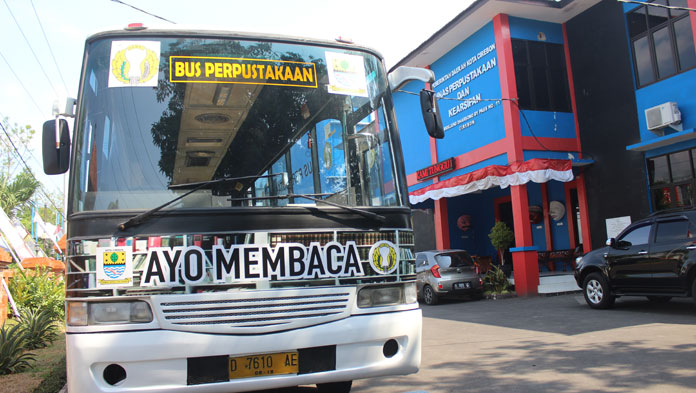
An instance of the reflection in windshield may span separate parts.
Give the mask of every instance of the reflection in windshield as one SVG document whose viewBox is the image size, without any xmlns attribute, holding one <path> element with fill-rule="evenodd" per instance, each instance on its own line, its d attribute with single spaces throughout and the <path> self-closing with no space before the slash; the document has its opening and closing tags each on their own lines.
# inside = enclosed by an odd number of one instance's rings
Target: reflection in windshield
<svg viewBox="0 0 696 393">
<path fill-rule="evenodd" d="M 109 65 L 113 62 L 112 40 L 95 41 L 89 45 L 76 138 L 76 180 L 73 185 L 73 210 L 147 209 L 160 205 L 188 191 L 175 186 L 229 177 L 243 177 L 237 181 L 215 183 L 178 201 L 168 208 L 251 206 L 276 206 L 317 203 L 306 198 L 261 198 L 289 194 L 323 194 L 329 201 L 354 206 L 393 206 L 401 204 L 395 180 L 389 124 L 390 109 L 385 107 L 385 84 L 382 63 L 373 55 L 356 51 L 279 43 L 210 39 L 161 39 L 150 39 L 137 46 L 161 48 L 157 86 L 115 86 L 109 79 Z M 267 176 L 280 173 L 285 176 Z"/>
</svg>

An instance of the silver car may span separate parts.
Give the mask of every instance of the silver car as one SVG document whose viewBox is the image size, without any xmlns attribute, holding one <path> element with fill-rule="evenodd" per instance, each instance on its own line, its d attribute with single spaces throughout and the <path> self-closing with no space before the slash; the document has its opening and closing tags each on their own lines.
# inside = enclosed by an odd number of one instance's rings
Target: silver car
<svg viewBox="0 0 696 393">
<path fill-rule="evenodd" d="M 466 295 L 466 296 L 481 297 L 483 293 L 483 280 L 472 257 L 465 250 L 434 250 L 416 253 L 416 266 L 418 295 L 426 304 L 431 305 L 437 304 L 439 298 L 444 297 Z"/>
</svg>

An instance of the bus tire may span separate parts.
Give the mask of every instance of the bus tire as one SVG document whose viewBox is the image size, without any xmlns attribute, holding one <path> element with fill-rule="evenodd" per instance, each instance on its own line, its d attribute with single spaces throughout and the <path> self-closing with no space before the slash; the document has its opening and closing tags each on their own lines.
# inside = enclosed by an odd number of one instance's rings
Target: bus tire
<svg viewBox="0 0 696 393">
<path fill-rule="evenodd" d="M 352 385 L 352 381 L 346 381 L 342 382 L 338 382 L 326 383 L 317 384 L 317 389 L 319 393 L 349 393 L 351 389 Z"/>
</svg>

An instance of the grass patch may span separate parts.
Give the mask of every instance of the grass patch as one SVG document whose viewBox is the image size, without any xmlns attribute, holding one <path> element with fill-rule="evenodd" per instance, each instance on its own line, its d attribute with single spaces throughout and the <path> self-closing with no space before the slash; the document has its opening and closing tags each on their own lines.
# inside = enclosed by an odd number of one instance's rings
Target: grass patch
<svg viewBox="0 0 696 393">
<path fill-rule="evenodd" d="M 65 383 L 65 335 L 62 327 L 58 338 L 46 348 L 31 350 L 36 356 L 36 361 L 31 363 L 31 368 L 19 373 L 0 376 L 0 386 L 3 393 L 55 393 L 59 391 Z M 17 322 L 8 319 L 7 324 L 14 324 Z"/>
</svg>

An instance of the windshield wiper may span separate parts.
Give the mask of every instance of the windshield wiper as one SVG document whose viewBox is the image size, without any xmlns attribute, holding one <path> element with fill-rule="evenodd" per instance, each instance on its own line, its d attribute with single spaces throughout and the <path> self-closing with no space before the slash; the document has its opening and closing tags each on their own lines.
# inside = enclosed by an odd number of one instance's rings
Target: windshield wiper
<svg viewBox="0 0 696 393">
<path fill-rule="evenodd" d="M 137 215 L 118 225 L 118 229 L 122 231 L 128 228 L 139 224 L 143 222 L 153 214 L 162 209 L 199 190 L 206 186 L 218 183 L 233 181 L 281 176 L 286 175 L 285 172 L 266 175 L 231 177 L 224 177 L 207 181 L 172 185 L 168 189 L 175 189 L 193 187 L 191 190 L 159 206 Z"/>
<path fill-rule="evenodd" d="M 355 213 L 367 218 L 375 220 L 381 223 L 386 222 L 386 217 L 369 211 L 325 200 L 320 198 L 315 197 L 320 196 L 334 195 L 332 194 L 287 194 L 285 195 L 281 195 L 257 197 L 235 198 L 229 199 L 232 201 L 244 201 L 267 200 L 276 199 L 303 198 L 333 206 Z"/>
</svg>

